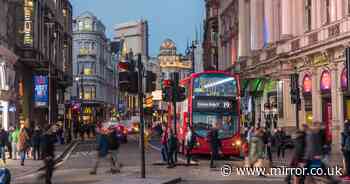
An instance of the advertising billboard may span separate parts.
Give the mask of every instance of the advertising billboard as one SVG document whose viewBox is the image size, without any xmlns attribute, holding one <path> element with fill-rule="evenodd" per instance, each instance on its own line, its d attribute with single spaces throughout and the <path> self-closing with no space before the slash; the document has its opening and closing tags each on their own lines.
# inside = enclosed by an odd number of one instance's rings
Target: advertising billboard
<svg viewBox="0 0 350 184">
<path fill-rule="evenodd" d="M 38 107 L 44 107 L 48 106 L 48 76 L 40 75 L 36 76 L 34 76 L 34 84 L 35 88 L 34 93 L 34 98 L 35 106 Z"/>
</svg>

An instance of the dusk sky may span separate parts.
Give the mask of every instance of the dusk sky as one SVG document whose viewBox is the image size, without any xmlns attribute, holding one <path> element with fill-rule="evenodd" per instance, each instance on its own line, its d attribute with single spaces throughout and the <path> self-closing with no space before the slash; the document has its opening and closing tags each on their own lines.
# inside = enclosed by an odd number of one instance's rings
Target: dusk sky
<svg viewBox="0 0 350 184">
<path fill-rule="evenodd" d="M 113 35 L 113 29 L 117 24 L 129 21 L 138 20 L 142 18 L 149 21 L 149 51 L 151 56 L 157 56 L 161 42 L 165 39 L 168 38 L 172 39 L 176 44 L 179 52 L 184 53 L 186 46 L 187 40 L 196 38 L 195 37 L 196 28 L 199 33 L 202 29 L 202 25 L 204 16 L 204 0 L 70 0 L 74 8 L 74 17 L 85 11 L 89 11 L 95 14 L 105 25 L 107 29 L 107 36 L 112 39 Z"/>
</svg>

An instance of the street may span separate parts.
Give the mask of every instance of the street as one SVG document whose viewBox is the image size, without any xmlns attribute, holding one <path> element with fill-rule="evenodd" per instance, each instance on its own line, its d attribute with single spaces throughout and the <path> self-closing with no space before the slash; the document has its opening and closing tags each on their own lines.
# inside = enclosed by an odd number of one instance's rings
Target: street
<svg viewBox="0 0 350 184">
<path fill-rule="evenodd" d="M 109 179 L 118 180 L 132 179 L 139 178 L 140 173 L 139 160 L 140 155 L 137 142 L 135 137 L 129 137 L 129 142 L 121 146 L 118 158 L 123 165 L 120 173 L 113 175 L 109 172 L 109 164 L 106 160 L 102 162 L 97 175 L 90 175 L 89 173 L 93 166 L 96 156 L 94 140 L 78 144 L 67 160 L 60 166 L 56 170 L 53 177 L 53 183 L 58 184 L 68 183 L 73 184 L 92 184 L 109 180 Z M 198 166 L 188 166 L 180 165 L 173 169 L 167 169 L 165 165 L 155 165 L 160 159 L 160 153 L 156 150 L 150 147 L 146 151 L 146 178 L 159 178 L 158 183 L 160 179 L 181 177 L 183 181 L 181 183 L 187 184 L 214 183 L 226 184 L 231 183 L 240 183 L 243 181 L 249 184 L 262 183 L 283 183 L 281 178 L 242 177 L 234 176 L 225 177 L 220 175 L 220 169 L 209 169 L 209 163 L 207 158 L 200 157 L 198 160 L 199 164 Z M 19 184 L 38 184 L 37 173 L 26 176 L 19 177 L 14 180 L 14 183 Z M 179 163 L 183 162 L 182 156 L 179 156 Z M 232 161 L 239 165 L 240 161 Z M 225 161 L 220 161 L 220 165 L 225 163 Z"/>
</svg>

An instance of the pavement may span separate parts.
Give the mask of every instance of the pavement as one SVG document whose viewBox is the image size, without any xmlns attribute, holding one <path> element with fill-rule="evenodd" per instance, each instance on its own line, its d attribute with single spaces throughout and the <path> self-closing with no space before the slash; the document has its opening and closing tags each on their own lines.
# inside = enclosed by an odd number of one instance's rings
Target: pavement
<svg viewBox="0 0 350 184">
<path fill-rule="evenodd" d="M 43 161 L 41 160 L 26 159 L 23 166 L 20 165 L 20 161 L 18 158 L 17 160 L 7 159 L 6 162 L 5 166 L 9 169 L 13 178 L 15 178 L 23 176 L 31 173 L 43 166 Z M 56 147 L 56 154 L 57 156 L 63 153 L 67 145 L 63 145 L 57 144 Z"/>
</svg>

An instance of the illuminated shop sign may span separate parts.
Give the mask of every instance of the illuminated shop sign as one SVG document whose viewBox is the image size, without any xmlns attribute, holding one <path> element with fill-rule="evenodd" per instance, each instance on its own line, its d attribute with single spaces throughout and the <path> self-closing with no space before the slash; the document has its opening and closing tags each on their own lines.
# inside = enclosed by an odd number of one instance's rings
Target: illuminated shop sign
<svg viewBox="0 0 350 184">
<path fill-rule="evenodd" d="M 33 6 L 33 0 L 24 0 L 24 28 L 23 32 L 24 34 L 24 39 L 23 41 L 25 45 L 33 45 L 32 25 L 33 11 L 34 10 Z"/>
<path fill-rule="evenodd" d="M 329 91 L 331 88 L 331 77 L 329 71 L 324 71 L 321 76 L 320 87 L 322 91 Z"/>
<path fill-rule="evenodd" d="M 305 75 L 303 82 L 303 92 L 306 93 L 311 93 L 312 87 L 312 81 L 310 76 L 309 75 Z"/>
<path fill-rule="evenodd" d="M 342 73 L 341 74 L 341 87 L 343 90 L 347 89 L 348 85 L 347 80 L 347 69 L 343 69 Z"/>
<path fill-rule="evenodd" d="M 49 77 L 40 75 L 41 76 L 34 76 L 35 93 L 34 96 L 35 106 L 40 107 L 47 106 L 48 104 L 48 78 Z"/>
</svg>

